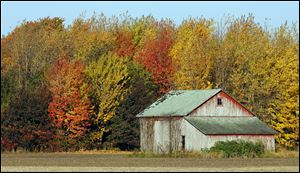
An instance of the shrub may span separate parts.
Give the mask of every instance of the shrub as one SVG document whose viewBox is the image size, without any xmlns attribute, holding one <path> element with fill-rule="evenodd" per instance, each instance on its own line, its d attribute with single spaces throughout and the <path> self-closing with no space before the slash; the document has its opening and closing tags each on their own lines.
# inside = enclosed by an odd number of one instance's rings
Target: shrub
<svg viewBox="0 0 300 173">
<path fill-rule="evenodd" d="M 264 152 L 264 147 L 262 143 L 260 142 L 256 142 L 256 143 L 244 141 L 240 140 L 241 141 L 225 141 L 227 142 L 221 141 L 217 142 L 210 150 L 210 152 L 222 152 L 224 155 L 224 157 L 261 157 Z"/>
</svg>

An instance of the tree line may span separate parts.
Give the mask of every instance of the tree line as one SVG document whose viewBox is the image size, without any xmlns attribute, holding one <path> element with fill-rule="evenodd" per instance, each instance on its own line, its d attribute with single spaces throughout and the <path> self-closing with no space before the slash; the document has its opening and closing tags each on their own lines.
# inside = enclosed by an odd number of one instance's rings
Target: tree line
<svg viewBox="0 0 300 173">
<path fill-rule="evenodd" d="M 221 21 L 217 22 L 211 19 L 199 18 L 189 18 L 176 25 L 169 19 L 156 20 L 152 15 L 133 18 L 126 13 L 109 18 L 102 14 L 89 17 L 79 16 L 71 25 L 65 26 L 63 18 L 55 17 L 23 22 L 7 35 L 1 37 L 1 150 L 11 150 L 19 148 L 31 151 L 72 151 L 82 149 L 100 149 L 109 146 L 126 150 L 137 149 L 139 145 L 139 124 L 136 115 L 168 91 L 176 89 L 200 89 L 221 88 L 230 94 L 268 125 L 278 131 L 275 142 L 288 148 L 299 147 L 299 75 L 299 36 L 297 26 L 284 24 L 277 28 L 269 28 L 256 22 L 253 15 L 243 16 L 238 18 L 226 17 Z"/>
</svg>

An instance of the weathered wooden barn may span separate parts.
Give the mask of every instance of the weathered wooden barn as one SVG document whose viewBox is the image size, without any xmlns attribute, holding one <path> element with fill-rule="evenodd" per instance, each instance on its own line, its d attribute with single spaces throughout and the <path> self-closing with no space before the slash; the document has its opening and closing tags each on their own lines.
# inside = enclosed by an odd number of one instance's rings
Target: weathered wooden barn
<svg viewBox="0 0 300 173">
<path fill-rule="evenodd" d="M 209 90 L 175 90 L 171 91 L 155 102 L 143 111 L 138 114 L 140 125 L 140 142 L 142 151 L 159 153 L 166 152 L 170 152 L 182 150 L 193 151 L 199 151 L 203 149 L 212 147 L 217 141 L 235 140 L 239 139 L 249 141 L 261 141 L 267 150 L 275 150 L 275 141 L 274 136 L 276 132 L 261 121 L 252 113 L 226 93 L 220 89 L 211 89 Z"/>
</svg>

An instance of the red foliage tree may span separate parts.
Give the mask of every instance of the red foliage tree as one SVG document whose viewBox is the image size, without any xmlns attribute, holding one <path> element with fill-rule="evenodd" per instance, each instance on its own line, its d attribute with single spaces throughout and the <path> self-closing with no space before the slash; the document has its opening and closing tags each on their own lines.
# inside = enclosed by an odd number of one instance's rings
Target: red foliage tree
<svg viewBox="0 0 300 173">
<path fill-rule="evenodd" d="M 172 74 L 174 73 L 174 69 L 172 63 L 171 58 L 169 55 L 169 51 L 171 46 L 173 42 L 173 37 L 171 28 L 161 27 L 156 38 L 150 40 L 146 40 L 144 46 L 141 51 L 137 53 L 137 56 L 135 56 L 135 60 L 139 63 L 143 65 L 147 71 L 149 71 L 152 75 L 153 82 L 159 86 L 159 94 L 164 94 L 170 90 L 172 85 L 171 78 Z"/>
<path fill-rule="evenodd" d="M 51 118 L 52 125 L 60 129 L 60 135 L 68 136 L 69 139 L 74 139 L 83 136 L 88 130 L 90 123 L 91 116 L 93 112 L 92 107 L 87 95 L 88 89 L 87 85 L 84 83 L 83 78 L 84 65 L 78 61 L 71 63 L 65 58 L 59 58 L 54 64 L 50 70 L 48 74 L 48 79 L 50 83 L 50 90 L 52 94 L 52 101 L 49 105 L 48 109 L 49 115 Z"/>
</svg>

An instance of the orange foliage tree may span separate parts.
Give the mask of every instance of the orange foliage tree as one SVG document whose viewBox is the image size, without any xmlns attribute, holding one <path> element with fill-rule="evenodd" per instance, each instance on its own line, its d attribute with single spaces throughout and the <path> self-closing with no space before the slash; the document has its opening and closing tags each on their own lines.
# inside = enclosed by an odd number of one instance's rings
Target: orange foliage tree
<svg viewBox="0 0 300 173">
<path fill-rule="evenodd" d="M 118 56 L 123 57 L 132 57 L 134 54 L 135 50 L 135 46 L 133 42 L 133 34 L 129 31 L 119 31 L 118 33 L 117 31 L 116 47 L 115 52 Z"/>
<path fill-rule="evenodd" d="M 90 126 L 91 115 L 93 114 L 93 108 L 90 103 L 89 99 L 87 95 L 88 91 L 88 85 L 83 81 L 84 74 L 83 72 L 84 68 L 83 64 L 79 61 L 71 62 L 66 58 L 63 57 L 58 59 L 53 65 L 49 71 L 47 76 L 50 84 L 50 90 L 52 94 L 52 101 L 49 105 L 48 109 L 49 115 L 51 118 L 52 125 L 58 129 L 57 133 L 58 137 L 62 135 L 67 137 L 67 139 L 78 139 L 84 135 L 88 131 L 88 127 Z"/>
</svg>

